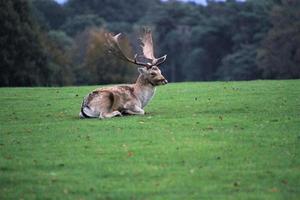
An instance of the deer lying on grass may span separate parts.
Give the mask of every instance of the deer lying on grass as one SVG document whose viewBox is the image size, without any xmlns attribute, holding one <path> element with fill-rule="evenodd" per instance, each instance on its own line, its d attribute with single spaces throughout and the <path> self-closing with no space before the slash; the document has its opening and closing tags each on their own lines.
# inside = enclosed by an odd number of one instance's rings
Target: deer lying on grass
<svg viewBox="0 0 300 200">
<path fill-rule="evenodd" d="M 79 116 L 82 118 L 100 118 L 98 119 L 111 118 L 117 116 L 122 116 L 123 114 L 140 115 L 144 115 L 145 111 L 143 109 L 149 102 L 154 95 L 156 86 L 167 84 L 168 82 L 162 74 L 158 66 L 166 60 L 166 55 L 159 58 L 155 58 L 154 55 L 152 37 L 151 31 L 146 30 L 141 37 L 143 56 L 151 62 L 141 62 L 137 60 L 137 53 L 132 60 L 132 58 L 127 57 L 121 49 L 120 40 L 121 33 L 114 36 L 107 34 L 107 44 L 110 52 L 120 58 L 136 65 L 143 66 L 137 69 L 140 74 L 135 83 L 128 85 L 122 85 L 97 89 L 93 91 L 84 98 Z"/>
</svg>

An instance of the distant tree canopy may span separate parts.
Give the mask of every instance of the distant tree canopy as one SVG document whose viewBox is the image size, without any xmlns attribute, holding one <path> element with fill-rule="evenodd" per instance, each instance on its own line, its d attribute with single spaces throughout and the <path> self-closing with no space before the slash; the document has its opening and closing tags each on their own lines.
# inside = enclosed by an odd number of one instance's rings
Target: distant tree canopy
<svg viewBox="0 0 300 200">
<path fill-rule="evenodd" d="M 141 27 L 148 26 L 152 28 L 157 56 L 164 54 L 168 54 L 167 62 L 161 66 L 162 71 L 170 81 L 252 80 L 253 79 L 279 79 L 300 78 L 300 2 L 296 0 L 248 0 L 244 2 L 233 0 L 222 2 L 208 1 L 206 6 L 194 3 L 171 0 L 167 1 L 153 0 L 84 0 L 68 0 L 63 6 L 52 0 L 12 0 L 8 1 L 0 0 L 0 44 L 1 86 L 61 85 L 86 84 L 97 84 L 127 82 L 133 82 L 135 75 L 136 67 L 108 55 L 105 50 L 104 32 L 124 32 L 131 41 L 131 45 L 127 42 L 124 47 L 128 51 L 132 51 L 130 45 L 134 47 L 133 51 L 138 51 L 137 34 Z"/>
<path fill-rule="evenodd" d="M 270 12 L 272 26 L 267 35 L 263 40 L 262 45 L 258 51 L 258 67 L 262 70 L 264 78 L 273 79 L 279 79 L 300 78 L 300 1 L 296 0 L 283 0 L 281 5 L 277 5 L 273 7 L 271 13 Z"/>
<path fill-rule="evenodd" d="M 0 3 L 0 72 L 0 86 L 17 86 L 26 85 L 30 86 L 37 85 L 46 85 L 48 81 L 49 68 L 45 67 L 47 62 L 46 58 L 46 54 L 42 44 L 41 37 L 37 24 L 33 22 L 30 13 L 30 9 L 27 1 L 13 0 L 7 1 L 1 0 Z"/>
</svg>

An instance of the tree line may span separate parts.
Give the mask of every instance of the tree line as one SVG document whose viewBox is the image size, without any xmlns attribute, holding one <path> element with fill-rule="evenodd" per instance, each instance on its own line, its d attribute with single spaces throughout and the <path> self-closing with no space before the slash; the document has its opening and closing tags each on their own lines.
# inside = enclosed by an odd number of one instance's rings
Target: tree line
<svg viewBox="0 0 300 200">
<path fill-rule="evenodd" d="M 63 6 L 52 0 L 0 0 L 0 61 L 1 71 L 0 86 L 53 86 L 99 84 L 132 82 L 136 76 L 136 67 L 113 57 L 107 53 L 105 43 L 105 32 L 125 33 L 128 39 L 121 44 L 128 54 L 132 56 L 134 52 L 139 51 L 138 32 L 145 26 L 150 27 L 153 31 L 155 47 L 157 56 L 168 54 L 167 62 L 161 67 L 163 72 L 170 81 L 174 82 L 187 81 L 242 80 L 265 79 L 294 79 L 300 77 L 300 0 L 248 0 L 243 2 L 234 0 L 219 2 L 208 0 L 205 6 L 190 2 L 184 2 L 173 0 L 166 1 L 154 0 L 97 0 L 68 0 Z"/>
</svg>

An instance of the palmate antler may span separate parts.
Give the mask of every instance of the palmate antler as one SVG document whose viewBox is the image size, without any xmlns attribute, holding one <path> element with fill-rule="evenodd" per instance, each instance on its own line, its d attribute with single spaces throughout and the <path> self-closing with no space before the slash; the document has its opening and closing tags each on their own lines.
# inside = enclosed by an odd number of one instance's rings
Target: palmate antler
<svg viewBox="0 0 300 200">
<path fill-rule="evenodd" d="M 143 52 L 143 56 L 147 59 L 151 60 L 151 63 L 142 62 L 138 61 L 137 60 L 138 55 L 136 53 L 133 59 L 125 55 L 121 48 L 119 38 L 120 40 L 121 33 L 118 34 L 114 36 L 110 33 L 106 34 L 106 36 L 108 47 L 108 51 L 121 59 L 122 59 L 131 63 L 138 65 L 147 67 L 149 70 L 152 66 L 156 66 L 162 64 L 166 59 L 167 54 L 159 58 L 155 58 L 154 55 L 152 37 L 152 35 L 150 30 L 145 30 L 141 38 L 140 38 L 142 45 L 141 45 Z"/>
<path fill-rule="evenodd" d="M 152 60 L 152 66 L 157 65 L 155 66 L 162 64 L 166 59 L 167 55 L 165 55 L 159 58 L 155 58 L 154 54 L 154 50 L 152 38 L 152 33 L 150 29 L 145 28 L 142 37 L 140 39 L 142 43 L 141 47 L 142 47 L 144 57 L 150 60 Z"/>
</svg>

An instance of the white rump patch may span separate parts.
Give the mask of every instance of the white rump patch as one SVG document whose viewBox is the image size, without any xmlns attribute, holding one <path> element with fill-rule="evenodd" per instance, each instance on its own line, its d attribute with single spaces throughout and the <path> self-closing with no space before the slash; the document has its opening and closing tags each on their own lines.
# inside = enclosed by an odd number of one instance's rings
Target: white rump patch
<svg viewBox="0 0 300 200">
<path fill-rule="evenodd" d="M 85 114 L 90 117 L 94 118 L 98 118 L 99 117 L 99 113 L 94 111 L 91 109 L 87 107 L 84 107 L 83 110 L 84 113 Z M 82 113 L 80 113 L 81 115 L 79 116 L 84 115 Z"/>
</svg>

